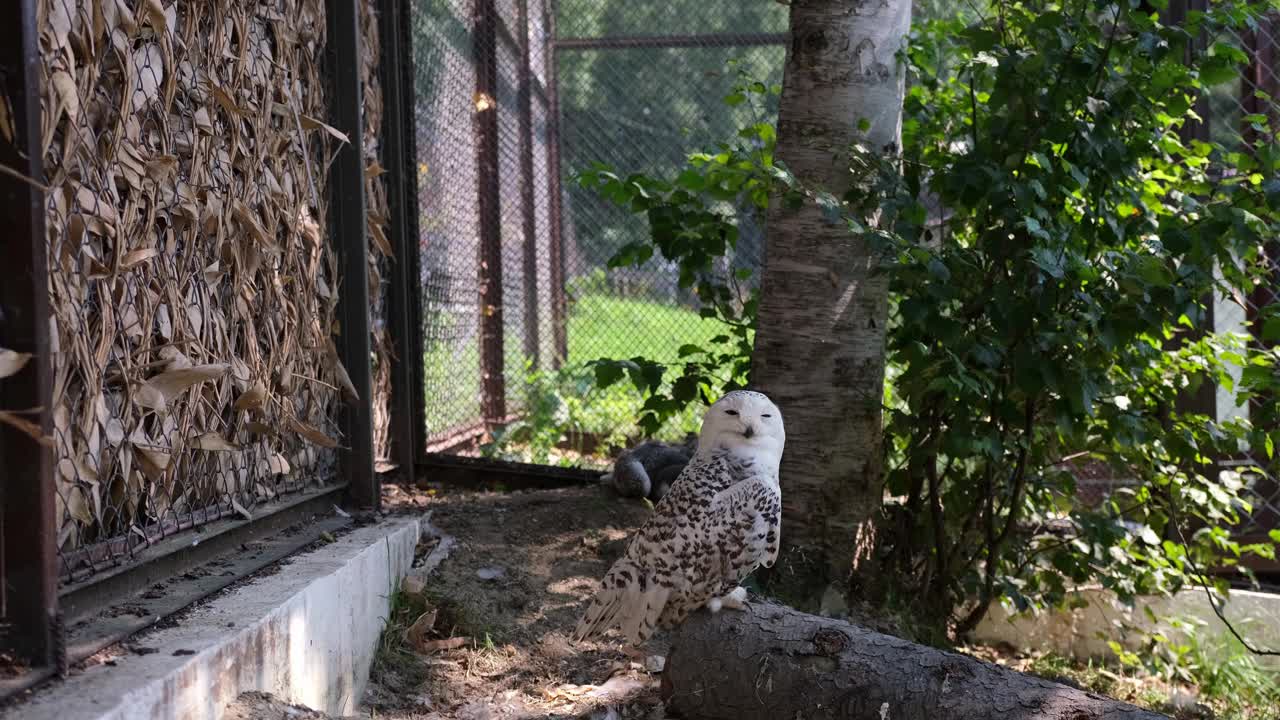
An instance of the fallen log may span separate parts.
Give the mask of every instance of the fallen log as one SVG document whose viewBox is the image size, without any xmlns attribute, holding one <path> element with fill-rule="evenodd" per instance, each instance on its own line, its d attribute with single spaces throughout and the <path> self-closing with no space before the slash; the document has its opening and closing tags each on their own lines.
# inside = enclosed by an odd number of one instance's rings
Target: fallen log
<svg viewBox="0 0 1280 720">
<path fill-rule="evenodd" d="M 817 720 L 839 718 L 843 720 L 1031 720 L 1154 720 L 1167 717 L 1099 695 L 1027 675 L 963 655 L 937 650 L 836 620 L 818 617 L 775 604 L 751 603 L 745 611 L 697 612 L 675 630 L 662 679 L 662 695 L 667 707 L 685 718 L 704 720 Z"/>
</svg>

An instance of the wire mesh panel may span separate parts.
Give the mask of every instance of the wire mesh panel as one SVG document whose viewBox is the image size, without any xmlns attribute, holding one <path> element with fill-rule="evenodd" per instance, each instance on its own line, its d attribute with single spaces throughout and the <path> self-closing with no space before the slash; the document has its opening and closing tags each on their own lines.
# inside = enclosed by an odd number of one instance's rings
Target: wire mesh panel
<svg viewBox="0 0 1280 720">
<path fill-rule="evenodd" d="M 548 97 L 545 68 L 533 64 L 545 58 L 546 9 L 541 0 L 420 0 L 413 5 L 419 191 L 426 418 L 429 448 L 445 448 L 502 424 L 524 410 L 526 373 L 551 360 L 542 340 L 551 320 L 540 295 L 548 294 L 546 258 L 551 254 L 545 190 Z"/>
<path fill-rule="evenodd" d="M 1214 140 L 1241 152 L 1255 152 L 1275 144 L 1280 127 L 1280 61 L 1276 51 L 1280 41 L 1280 15 L 1273 14 L 1247 32 L 1225 34 L 1211 40 L 1242 50 L 1250 59 L 1243 74 L 1212 89 L 1207 116 L 1208 132 Z M 1269 269 L 1265 278 L 1252 288 L 1238 288 L 1217 298 L 1214 310 L 1214 331 L 1249 334 L 1255 344 L 1275 347 L 1275 338 L 1266 335 L 1266 318 L 1275 316 L 1280 303 L 1280 238 L 1273 238 L 1259 249 L 1259 258 Z M 1252 515 L 1240 530 L 1246 534 L 1280 528 L 1280 483 L 1276 477 L 1251 473 L 1246 478 L 1253 502 Z M 1274 423 L 1277 419 L 1275 405 L 1280 399 L 1267 398 L 1268 407 L 1258 403 L 1251 407 L 1237 405 L 1229 388 L 1218 388 L 1215 411 L 1221 419 L 1240 417 L 1259 423 Z M 1253 448 L 1237 463 L 1243 465 L 1265 465 L 1262 448 Z"/>
<path fill-rule="evenodd" d="M 175 533 L 223 517 L 249 517 L 265 502 L 331 477 L 339 378 L 330 332 L 339 288 L 335 257 L 324 235 L 326 169 L 335 144 L 321 120 L 328 115 L 320 63 L 325 41 L 324 5 L 310 0 L 274 0 L 258 3 L 171 3 L 166 9 L 126 19 L 124 9 L 87 16 L 74 0 L 47 0 L 40 9 L 49 30 L 42 35 L 46 164 L 48 181 L 47 232 L 54 342 L 53 426 L 57 468 L 57 539 L 64 582 L 80 581 L 103 567 L 130 562 L 139 550 Z"/>
<path fill-rule="evenodd" d="M 543 0 L 416 0 L 413 18 L 416 75 L 426 419 L 429 450 L 459 450 L 486 432 L 499 434 L 525 421 L 565 425 L 568 400 L 581 402 L 590 391 L 583 378 L 589 360 L 635 356 L 674 361 L 679 345 L 718 333 L 699 317 L 694 296 L 677 287 L 675 269 L 656 260 L 643 269 L 608 269 L 609 258 L 626 243 L 648 235 L 645 219 L 615 207 L 575 184 L 575 174 L 601 161 L 627 171 L 676 176 L 691 151 L 705 149 L 758 119 L 745 108 L 727 111 L 721 100 L 739 79 L 730 62 L 764 82 L 780 81 L 788 10 L 776 4 L 727 2 L 646 4 L 568 0 L 551 5 Z M 633 397 L 631 407 L 577 429 L 602 434 L 632 430 L 640 399 Z M 761 233 L 747 222 L 735 262 L 753 267 L 759 264 Z"/>
<path fill-rule="evenodd" d="M 479 334 L 480 306 L 477 292 L 479 219 L 475 209 L 478 175 L 472 120 L 479 100 L 476 96 L 471 0 L 419 0 L 413 3 L 412 26 L 416 88 L 415 131 L 417 135 L 423 339 L 424 349 L 425 416 L 430 439 L 438 439 L 481 420 Z"/>
<path fill-rule="evenodd" d="M 749 106 L 729 107 L 723 103 L 742 73 L 768 84 L 781 82 L 787 7 L 773 3 L 687 2 L 652 4 L 593 3 L 586 0 L 561 0 L 557 16 L 557 83 L 560 105 L 566 275 L 569 297 L 568 363 L 572 364 L 603 357 L 622 358 L 638 355 L 670 362 L 682 345 L 717 333 L 697 315 L 697 299 L 678 289 L 675 268 L 656 258 L 641 268 L 608 269 L 608 261 L 624 244 L 648 237 L 646 220 L 573 183 L 574 175 L 601 161 L 623 174 L 642 172 L 673 180 L 691 152 L 710 149 L 753 122 L 774 121 L 773 108 L 767 117 L 754 117 Z M 745 222 L 733 264 L 758 268 L 763 242 L 759 226 Z M 619 319 L 628 326 L 625 334 L 609 330 Z"/>
<path fill-rule="evenodd" d="M 1232 150 L 1246 152 L 1275 141 L 1275 133 L 1280 130 L 1280 67 L 1277 63 L 1276 47 L 1280 42 L 1280 15 L 1272 15 L 1248 32 L 1226 32 L 1207 41 L 1232 47 L 1248 56 L 1249 62 L 1243 74 L 1212 88 L 1206 115 L 1207 131 L 1211 138 Z M 1280 238 L 1275 238 L 1258 249 L 1258 261 L 1267 268 L 1265 277 L 1253 287 L 1236 287 L 1219 294 L 1213 307 L 1213 331 L 1246 334 L 1256 345 L 1275 346 L 1275 340 L 1266 336 L 1265 327 L 1267 316 L 1274 316 L 1280 303 Z M 1274 476 L 1250 472 L 1244 477 L 1254 507 L 1239 532 L 1252 534 L 1280 527 L 1280 484 Z M 1230 388 L 1220 387 L 1217 391 L 1215 412 L 1219 419 L 1240 418 L 1258 423 L 1276 423 L 1275 398 L 1269 398 L 1265 404 L 1237 405 Z M 1229 466 L 1267 466 L 1262 448 L 1248 448 L 1240 458 L 1225 462 Z M 1237 369 L 1235 380 L 1239 380 L 1244 369 Z"/>
</svg>

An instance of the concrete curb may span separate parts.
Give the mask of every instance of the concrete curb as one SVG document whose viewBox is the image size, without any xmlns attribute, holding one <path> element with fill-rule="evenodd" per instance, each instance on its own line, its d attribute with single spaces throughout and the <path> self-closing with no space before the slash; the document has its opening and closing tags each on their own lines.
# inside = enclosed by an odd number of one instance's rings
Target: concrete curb
<svg viewBox="0 0 1280 720">
<path fill-rule="evenodd" d="M 0 714 L 3 720 L 116 720 L 219 719 L 228 703 L 245 691 L 257 690 L 334 715 L 353 715 L 364 691 L 380 634 L 388 616 L 391 593 L 411 566 L 422 523 L 414 517 L 361 528 L 320 549 L 295 557 L 272 574 L 263 575 L 189 612 L 175 627 L 152 631 L 130 642 L 136 647 L 147 647 L 148 654 L 117 657 L 115 667 L 98 665 L 36 693 L 31 699 Z"/>
<path fill-rule="evenodd" d="M 1198 634 L 1212 652 L 1222 650 L 1219 646 L 1228 639 L 1229 631 L 1215 613 L 1202 588 L 1188 588 L 1170 597 L 1140 598 L 1132 608 L 1121 603 L 1113 593 L 1100 589 L 1086 589 L 1074 593 L 1085 601 L 1085 607 L 1075 610 L 1054 610 L 1032 615 L 1014 614 L 995 604 L 973 633 L 975 640 L 987 644 L 1005 643 L 1023 651 L 1051 651 L 1082 660 L 1115 658 L 1106 641 L 1114 639 L 1131 652 L 1141 650 L 1145 632 L 1159 631 L 1173 638 L 1185 636 L 1167 621 L 1175 618 L 1195 620 L 1205 624 Z M 1221 609 L 1234 627 L 1256 647 L 1271 649 L 1280 648 L 1280 594 L 1233 590 Z M 1260 657 L 1260 664 L 1280 668 L 1280 658 Z M 1150 610 L 1160 621 L 1152 623 L 1143 607 Z M 1143 632 L 1123 633 L 1121 628 L 1133 628 Z"/>
</svg>

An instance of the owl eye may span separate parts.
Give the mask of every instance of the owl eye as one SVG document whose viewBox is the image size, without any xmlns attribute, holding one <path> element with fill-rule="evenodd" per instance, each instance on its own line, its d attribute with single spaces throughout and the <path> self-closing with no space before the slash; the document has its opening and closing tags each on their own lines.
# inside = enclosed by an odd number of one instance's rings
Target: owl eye
<svg viewBox="0 0 1280 720">
<path fill-rule="evenodd" d="M 738 411 L 734 410 L 726 410 L 726 414 L 733 416 L 737 416 L 739 414 Z"/>
<path fill-rule="evenodd" d="M 770 418 L 773 416 L 770 414 L 762 414 L 761 417 L 766 418 Z"/>
</svg>

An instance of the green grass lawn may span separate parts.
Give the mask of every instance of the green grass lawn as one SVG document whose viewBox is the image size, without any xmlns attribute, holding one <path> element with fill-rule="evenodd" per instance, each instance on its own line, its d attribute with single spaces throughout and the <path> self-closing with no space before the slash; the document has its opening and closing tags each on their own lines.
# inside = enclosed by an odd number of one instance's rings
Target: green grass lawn
<svg viewBox="0 0 1280 720">
<path fill-rule="evenodd" d="M 620 298 L 598 293 L 584 295 L 570 305 L 567 323 L 568 355 L 566 366 L 555 378 L 543 378 L 537 387 L 544 392 L 552 385 L 570 407 L 563 419 L 573 430 L 619 439 L 636 435 L 635 418 L 644 399 L 627 383 L 601 391 L 591 386 L 586 362 L 598 359 L 620 359 L 641 356 L 664 362 L 676 361 L 679 346 L 689 343 L 704 343 L 725 329 L 716 321 L 704 319 L 692 310 L 640 299 Z M 426 416 L 430 435 L 479 418 L 480 365 L 477 338 L 461 343 L 438 343 L 424 354 Z M 522 352 L 522 339 L 510 334 L 505 339 L 505 371 L 509 406 L 525 405 L 531 381 Z M 700 411 L 693 407 L 686 417 L 676 418 L 661 435 L 674 439 L 697 429 Z"/>
<path fill-rule="evenodd" d="M 604 358 L 619 359 L 642 355 L 650 359 L 669 362 L 676 360 L 678 347 L 688 343 L 703 343 L 726 330 L 720 322 L 701 318 L 695 311 L 645 300 L 621 298 L 600 294 L 583 296 L 570 306 L 568 322 L 568 361 L 573 364 Z"/>
</svg>

